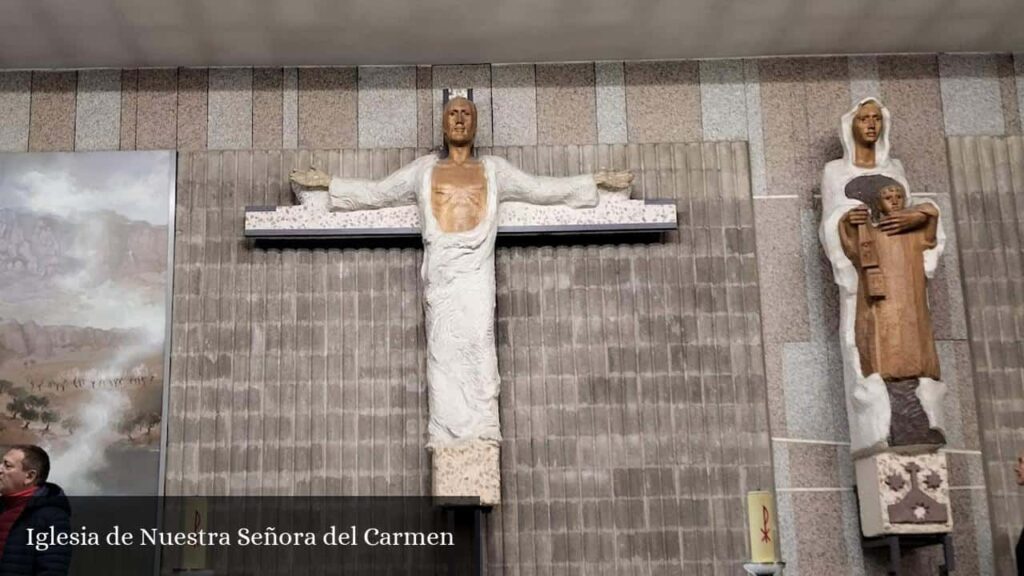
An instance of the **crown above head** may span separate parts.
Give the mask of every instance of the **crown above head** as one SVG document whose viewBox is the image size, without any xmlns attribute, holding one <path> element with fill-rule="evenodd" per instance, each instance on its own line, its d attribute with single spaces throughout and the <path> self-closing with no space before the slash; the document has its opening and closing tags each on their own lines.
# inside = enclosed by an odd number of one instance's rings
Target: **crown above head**
<svg viewBox="0 0 1024 576">
<path fill-rule="evenodd" d="M 442 104 L 446 105 L 450 99 L 461 97 L 473 101 L 473 88 L 463 88 L 459 89 L 453 88 L 446 88 L 442 90 L 443 100 Z"/>
</svg>

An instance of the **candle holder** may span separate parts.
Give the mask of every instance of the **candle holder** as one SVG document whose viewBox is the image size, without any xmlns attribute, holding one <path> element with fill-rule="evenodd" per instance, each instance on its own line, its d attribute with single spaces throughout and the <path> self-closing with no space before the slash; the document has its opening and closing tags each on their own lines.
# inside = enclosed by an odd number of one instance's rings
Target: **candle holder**
<svg viewBox="0 0 1024 576">
<path fill-rule="evenodd" d="M 767 575 L 778 576 L 782 575 L 785 562 L 763 563 L 755 563 L 745 563 L 743 566 L 747 573 L 753 576 L 765 576 Z"/>
</svg>

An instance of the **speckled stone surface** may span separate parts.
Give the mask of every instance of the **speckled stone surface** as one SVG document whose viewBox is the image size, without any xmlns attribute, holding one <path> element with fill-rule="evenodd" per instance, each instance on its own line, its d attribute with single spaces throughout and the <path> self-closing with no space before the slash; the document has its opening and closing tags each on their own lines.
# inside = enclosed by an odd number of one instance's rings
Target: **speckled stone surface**
<svg viewBox="0 0 1024 576">
<path fill-rule="evenodd" d="M 121 78 L 120 135 L 119 149 L 124 150 L 134 150 L 136 146 L 138 102 L 138 70 L 123 70 Z"/>
<path fill-rule="evenodd" d="M 282 125 L 283 149 L 294 149 L 298 147 L 298 127 L 299 123 L 298 108 L 298 68 L 283 68 Z"/>
<path fill-rule="evenodd" d="M 912 192 L 949 193 L 950 187 L 943 119 L 943 110 L 939 84 L 937 60 L 935 56 L 879 56 L 879 72 L 883 102 L 893 115 L 893 129 L 891 138 L 894 156 L 903 162 Z"/>
<path fill-rule="evenodd" d="M 44 72 L 38 71 L 32 73 L 32 89 L 29 144 L 29 151 L 70 151 L 74 149 L 75 109 L 77 72 Z"/>
<path fill-rule="evenodd" d="M 850 562 L 843 535 L 845 524 L 842 516 L 844 491 L 823 491 L 797 492 L 791 493 L 795 544 L 795 552 L 798 556 L 796 573 L 801 576 L 836 574 L 850 574 Z M 794 574 L 790 571 L 791 555 L 783 558 L 787 562 L 786 575 Z"/>
<path fill-rule="evenodd" d="M 942 374 L 942 380 L 947 386 L 947 392 L 942 404 L 944 416 L 944 426 L 943 431 L 947 442 L 946 447 L 954 449 L 964 449 L 964 425 L 963 408 L 961 404 L 962 392 L 961 388 L 965 387 L 973 393 L 973 383 L 969 377 L 965 381 L 961 380 L 964 375 L 958 364 L 957 352 L 953 341 L 936 341 L 936 348 Z"/>
<path fill-rule="evenodd" d="M 971 560 L 971 547 L 976 551 L 977 565 L 977 573 L 984 575 L 994 574 L 994 564 L 993 544 L 988 501 L 986 490 L 973 489 L 965 492 L 955 491 L 951 494 L 955 518 L 964 519 L 967 515 L 960 511 L 968 508 L 973 521 L 974 531 L 970 532 L 958 530 L 958 526 L 965 523 L 961 520 L 954 528 L 954 537 L 961 536 L 955 543 L 958 549 L 968 552 L 960 557 Z M 964 498 L 969 499 L 963 503 Z"/>
<path fill-rule="evenodd" d="M 744 60 L 745 99 L 747 118 L 747 133 L 750 165 L 751 193 L 755 196 L 762 196 L 766 195 L 767 186 L 766 182 L 765 153 L 761 104 L 761 95 L 759 66 L 757 60 Z"/>
<path fill-rule="evenodd" d="M 850 100 L 851 106 L 856 104 L 866 97 L 880 97 L 880 85 L 878 69 L 878 59 L 874 56 L 850 56 L 848 60 L 848 64 L 850 87 Z"/>
<path fill-rule="evenodd" d="M 501 500 L 500 449 L 495 443 L 486 441 L 469 441 L 456 446 L 435 448 L 432 455 L 432 495 L 437 499 L 468 497 L 479 497 L 482 505 L 499 505 Z"/>
<path fill-rule="evenodd" d="M 1017 111 L 1020 122 L 1024 127 L 1024 52 L 1014 53 L 1013 58 L 1015 80 L 1017 99 Z"/>
<path fill-rule="evenodd" d="M 419 230 L 419 214 L 416 205 L 346 212 L 331 212 L 326 209 L 328 200 L 325 192 L 306 192 L 298 199 L 302 204 L 298 206 L 279 207 L 274 211 L 246 212 L 245 231 L 252 233 L 277 230 L 356 230 L 379 229 Z M 564 206 L 542 206 L 504 201 L 499 207 L 498 219 L 499 233 L 505 228 L 564 226 L 589 226 L 671 223 L 676 222 L 676 206 L 671 204 L 646 204 L 641 200 L 603 202 L 594 208 L 577 209 Z"/>
<path fill-rule="evenodd" d="M 76 108 L 75 143 L 75 150 L 117 150 L 120 142 L 121 97 L 121 71 L 116 69 L 107 70 L 83 70 L 79 72 Z"/>
<path fill-rule="evenodd" d="M 788 436 L 794 438 L 836 441 L 848 441 L 848 427 L 846 415 L 846 401 L 841 354 L 838 343 L 800 342 L 783 345 L 783 372 L 786 400 L 786 419 Z"/>
<path fill-rule="evenodd" d="M 965 135 L 991 135 L 1002 134 L 1006 132 L 995 55 L 942 54 L 938 57 L 943 110 L 947 136 Z"/>
<path fill-rule="evenodd" d="M 417 147 L 433 147 L 433 95 L 432 72 L 431 66 L 421 65 L 416 68 L 417 127 Z"/>
<path fill-rule="evenodd" d="M 882 576 L 886 574 L 887 570 L 879 556 L 865 555 L 862 545 L 858 505 L 856 493 L 851 489 L 840 492 L 841 508 L 839 513 L 841 518 L 843 544 L 846 551 L 848 564 L 852 575 L 861 575 Z M 852 460 L 849 465 L 852 473 Z"/>
<path fill-rule="evenodd" d="M 31 72 L 0 72 L 0 151 L 9 152 L 23 152 L 28 150 L 31 100 Z"/>
<path fill-rule="evenodd" d="M 412 66 L 386 67 L 375 67 L 368 66 L 358 68 L 358 126 L 359 148 L 415 147 L 417 143 L 417 121 L 416 68 Z"/>
<path fill-rule="evenodd" d="M 253 147 L 254 106 L 253 101 L 253 68 L 211 68 L 209 72 L 209 105 L 208 128 L 208 148 L 213 149 L 248 149 Z"/>
<path fill-rule="evenodd" d="M 624 68 L 622 62 L 597 62 L 595 66 L 597 126 L 599 143 L 627 143 L 625 88 Z"/>
<path fill-rule="evenodd" d="M 630 142 L 692 142 L 702 139 L 699 76 L 699 64 L 695 61 L 675 61 L 671 62 L 627 62 L 624 67 L 625 74 L 628 135 Z"/>
<path fill-rule="evenodd" d="M 523 145 L 537 145 L 537 97 L 535 67 L 531 64 L 517 64 L 513 65 L 492 65 L 492 85 L 493 145 L 498 146 Z"/>
<path fill-rule="evenodd" d="M 804 99 L 802 105 L 806 108 L 807 120 L 807 148 L 802 153 L 802 162 L 798 159 L 802 171 L 809 174 L 811 191 L 816 194 L 820 192 L 821 171 L 827 162 L 842 156 L 842 146 L 839 134 L 840 117 L 851 108 L 850 99 L 849 67 L 846 57 L 808 58 L 803 68 L 804 80 Z"/>
<path fill-rule="evenodd" d="M 941 342 L 940 345 L 947 346 L 952 349 L 952 357 L 956 362 L 948 362 L 951 357 L 948 352 L 944 350 L 943 363 L 943 368 L 946 372 L 944 378 L 954 383 L 958 387 L 946 395 L 956 394 L 958 399 L 963 437 L 959 446 L 952 446 L 970 450 L 980 450 L 982 446 L 979 433 L 977 398 L 975 392 L 974 375 L 971 362 L 970 344 L 966 341 Z M 950 364 L 955 364 L 949 369 L 945 368 Z"/>
<path fill-rule="evenodd" d="M 453 65 L 449 66 L 434 66 L 432 70 L 433 146 L 440 146 L 442 142 L 441 112 L 443 105 L 442 90 L 446 88 L 455 89 L 466 89 L 470 88 L 474 89 L 473 99 L 478 111 L 478 125 L 475 142 L 477 146 L 488 146 L 492 144 L 491 70 L 489 65 Z"/>
<path fill-rule="evenodd" d="M 944 404 L 947 448 L 959 450 L 980 450 L 981 446 L 979 437 L 974 379 L 971 368 L 969 344 L 965 341 L 937 341 L 936 346 L 940 361 L 943 379 L 948 388 Z"/>
<path fill-rule="evenodd" d="M 948 463 L 949 483 L 951 488 L 983 487 L 985 483 L 984 474 L 984 461 L 981 452 L 953 451 L 941 450 L 945 455 Z"/>
<path fill-rule="evenodd" d="M 786 343 L 765 341 L 763 345 L 763 352 L 765 368 L 765 375 L 769 420 L 773 436 L 782 437 L 789 437 L 786 413 L 786 401 L 785 380 L 783 366 L 783 350 Z"/>
<path fill-rule="evenodd" d="M 332 148 L 353 147 L 357 146 L 357 68 L 341 67 L 317 68 L 300 68 L 298 72 L 298 147 L 303 148 Z"/>
<path fill-rule="evenodd" d="M 136 139 L 136 149 L 142 150 L 151 149 L 174 149 L 177 144 L 177 83 L 178 71 L 174 69 L 143 69 L 138 71 L 138 91 Z M 203 133 L 205 134 L 205 119 Z"/>
<path fill-rule="evenodd" d="M 800 232 L 801 200 L 794 198 L 758 198 L 754 204 L 755 229 L 758 254 L 758 272 L 762 309 L 762 328 L 765 341 L 778 342 L 798 342 L 810 340 L 803 245 Z"/>
<path fill-rule="evenodd" d="M 699 62 L 700 98 L 702 117 L 701 122 L 704 140 L 747 140 L 747 120 L 744 64 L 743 60 L 714 60 Z"/>
<path fill-rule="evenodd" d="M 819 444 L 803 442 L 777 441 L 772 445 L 776 484 L 776 488 L 798 489 L 809 488 L 850 488 L 853 481 L 852 477 L 841 478 L 840 458 L 850 459 L 848 446 L 829 444 Z M 779 483 L 780 475 L 786 484 Z"/>
<path fill-rule="evenodd" d="M 778 531 L 780 539 L 780 553 L 783 560 L 787 562 L 786 571 L 790 574 L 800 575 L 800 557 L 797 540 L 796 529 L 796 520 L 793 500 L 795 493 L 788 492 L 776 492 L 776 513 L 778 521 Z"/>
<path fill-rule="evenodd" d="M 1013 55 L 1007 54 L 997 54 L 995 56 L 1002 108 L 1005 125 L 1005 133 L 1009 135 L 1017 135 L 1022 133 L 1022 119 L 1018 107 L 1019 98 L 1015 76 Z"/>
<path fill-rule="evenodd" d="M 954 521 L 950 504 L 949 473 L 946 455 L 940 452 L 911 455 L 904 455 L 887 452 L 857 460 L 855 464 L 863 533 L 867 537 L 885 534 L 916 534 L 948 532 L 952 530 Z M 902 501 L 914 487 L 906 465 L 915 464 L 921 469 L 916 473 L 917 488 L 940 504 L 947 507 L 949 522 L 920 524 L 890 522 L 888 507 Z M 929 487 L 924 480 L 933 474 L 937 475 L 940 484 L 936 487 Z M 900 486 L 890 486 L 886 480 L 894 476 L 900 476 L 904 481 Z"/>
<path fill-rule="evenodd" d="M 998 574 L 994 571 L 991 545 L 991 532 L 985 491 L 978 489 L 954 489 L 949 493 L 954 517 L 953 545 L 956 551 L 957 565 L 954 574 L 987 575 Z M 929 573 L 937 563 L 938 558 L 927 566 L 914 573 Z"/>
<path fill-rule="evenodd" d="M 279 68 L 254 68 L 252 80 L 253 88 L 252 117 L 252 147 L 256 149 L 279 149 L 283 147 L 283 70 Z"/>
<path fill-rule="evenodd" d="M 537 136 L 539 144 L 591 144 L 597 142 L 597 117 L 594 66 L 590 62 L 579 64 L 540 64 L 536 66 L 537 92 Z"/>
<path fill-rule="evenodd" d="M 209 81 L 207 68 L 182 68 L 178 72 L 177 117 L 177 130 L 178 150 L 202 150 L 207 148 L 208 138 L 208 123 L 209 117 L 208 106 L 209 100 L 208 89 Z"/>
<path fill-rule="evenodd" d="M 819 179 L 822 166 L 811 167 L 805 159 L 808 145 L 808 113 L 805 105 L 806 95 L 803 83 L 803 61 L 786 57 L 759 62 L 760 89 L 766 177 L 766 193 L 770 195 L 798 195 L 808 198 L 815 181 Z M 836 127 L 839 121 L 837 116 L 834 120 Z"/>
</svg>

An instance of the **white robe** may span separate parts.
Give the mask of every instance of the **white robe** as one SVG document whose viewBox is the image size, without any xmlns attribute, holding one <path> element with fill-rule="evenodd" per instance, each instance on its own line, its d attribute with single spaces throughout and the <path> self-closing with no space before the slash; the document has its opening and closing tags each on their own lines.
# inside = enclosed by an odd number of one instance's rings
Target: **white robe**
<svg viewBox="0 0 1024 576">
<path fill-rule="evenodd" d="M 840 333 L 842 354 L 847 372 L 847 400 L 852 452 L 857 453 L 886 447 L 891 421 L 891 409 L 885 383 L 878 374 L 863 375 L 860 365 L 860 358 L 855 339 L 856 304 L 858 285 L 858 272 L 843 250 L 839 235 L 839 222 L 848 211 L 864 204 L 845 195 L 846 184 L 858 176 L 880 174 L 893 178 L 902 184 L 906 193 L 908 206 L 914 203 L 902 164 L 890 156 L 891 114 L 876 98 L 864 98 L 842 117 L 840 131 L 844 153 L 842 158 L 827 163 L 823 172 L 821 188 L 822 200 L 822 216 L 819 237 L 832 264 L 834 279 L 840 290 Z M 880 107 L 883 116 L 882 129 L 875 146 L 875 167 L 862 169 L 854 164 L 855 147 L 852 126 L 858 107 L 872 100 Z M 945 391 L 945 384 L 922 377 L 917 393 L 933 428 L 943 429 L 941 404 Z M 937 228 L 937 246 L 924 252 L 925 275 L 929 278 L 933 276 L 944 248 L 945 238 L 940 217 Z"/>
<path fill-rule="evenodd" d="M 495 316 L 495 278 L 494 253 L 499 202 L 509 201 L 589 207 L 597 205 L 600 196 L 592 175 L 563 178 L 538 177 L 520 171 L 502 158 L 482 156 L 487 184 L 487 200 L 485 216 L 476 228 L 465 232 L 447 233 L 441 230 L 433 214 L 431 199 L 433 167 L 439 159 L 434 154 L 419 158 L 380 181 L 333 178 L 329 190 L 331 209 L 347 211 L 378 208 L 416 203 L 419 208 L 424 257 L 421 273 L 424 285 L 427 344 L 427 378 L 430 414 L 428 448 L 447 446 L 470 440 L 501 441 L 498 408 L 499 380 L 494 332 Z"/>
</svg>

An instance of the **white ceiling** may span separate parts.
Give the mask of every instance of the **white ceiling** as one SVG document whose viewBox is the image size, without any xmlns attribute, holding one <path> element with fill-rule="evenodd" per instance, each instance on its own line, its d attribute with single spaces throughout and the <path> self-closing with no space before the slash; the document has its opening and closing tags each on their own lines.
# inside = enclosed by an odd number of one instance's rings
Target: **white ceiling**
<svg viewBox="0 0 1024 576">
<path fill-rule="evenodd" d="M 142 67 L 163 66 L 417 64 L 707 58 L 774 55 L 917 52 L 1024 51 L 1024 0 L 501 0 L 135 0 L 0 0 L 0 68 Z"/>
</svg>

